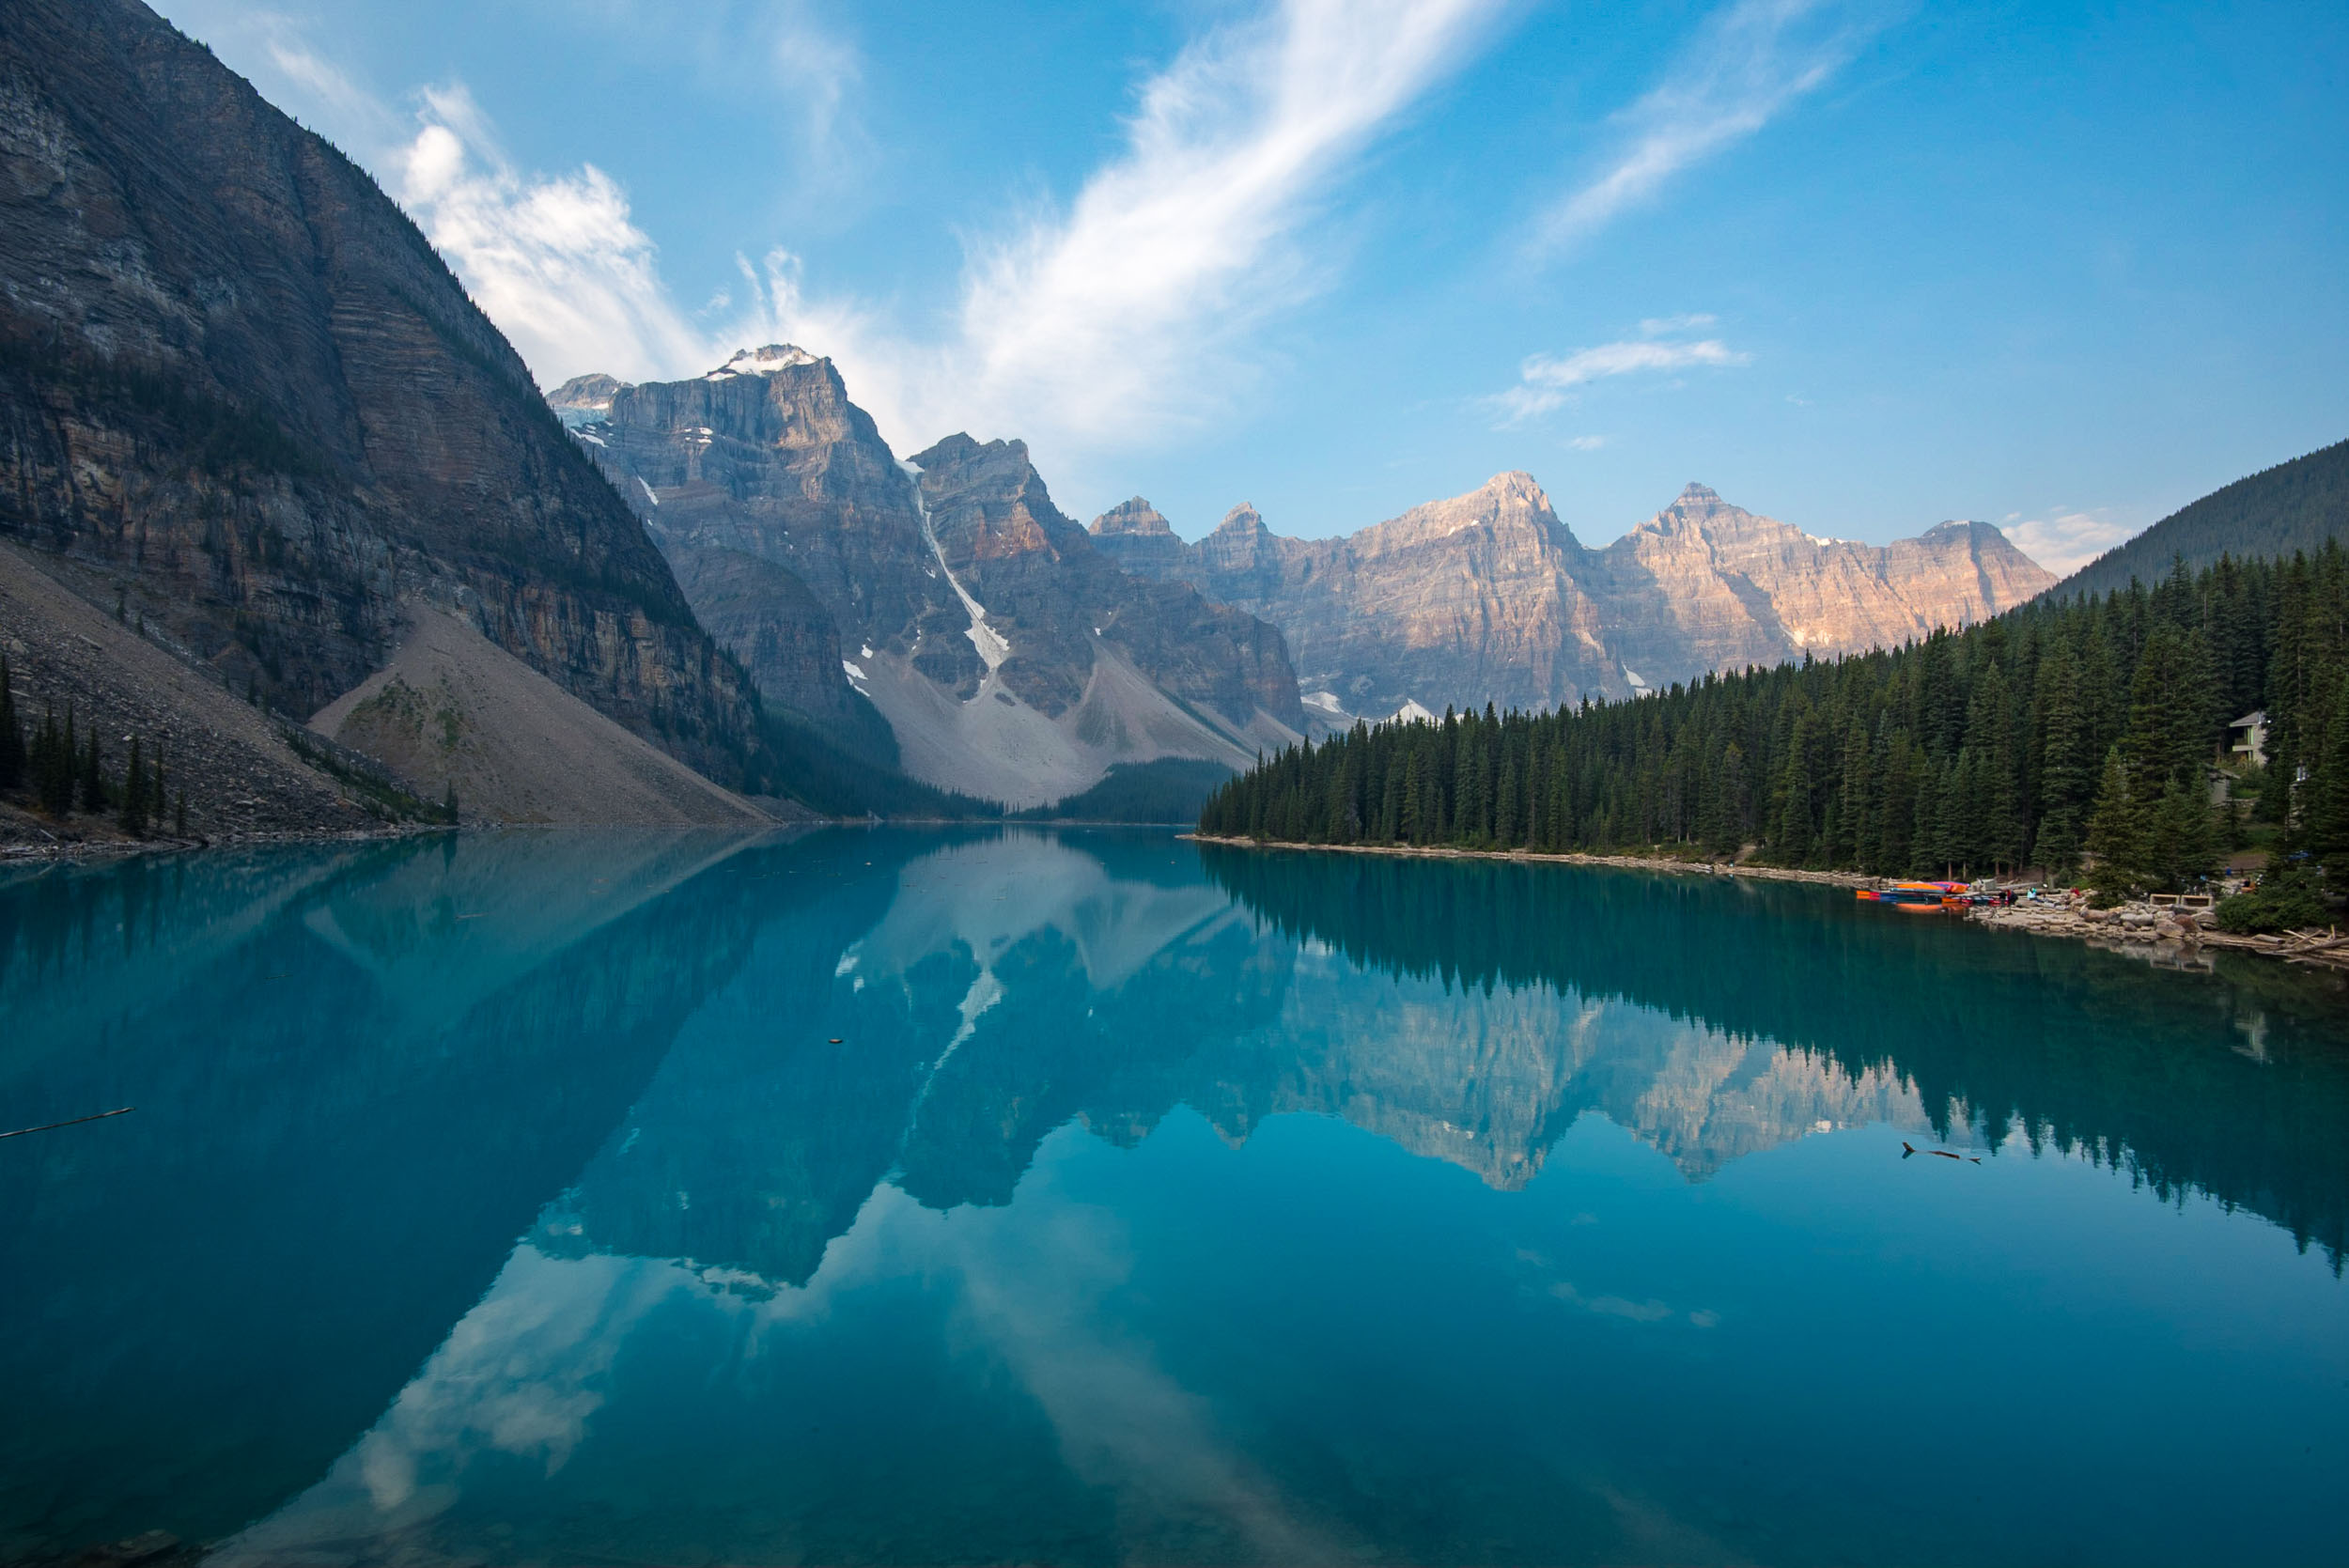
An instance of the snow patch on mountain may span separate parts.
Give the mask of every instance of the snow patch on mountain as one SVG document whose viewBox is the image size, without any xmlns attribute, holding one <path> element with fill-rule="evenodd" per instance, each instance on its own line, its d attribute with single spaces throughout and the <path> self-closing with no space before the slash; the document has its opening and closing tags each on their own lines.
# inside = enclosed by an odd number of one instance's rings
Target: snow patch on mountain
<svg viewBox="0 0 2349 1568">
<path fill-rule="evenodd" d="M 945 562 L 920 481 L 921 468 L 908 459 L 899 463 L 912 480 L 913 499 L 920 517 L 922 536 L 946 582 L 963 603 L 972 622 L 966 633 L 975 648 L 990 677 L 1008 657 L 1011 650 L 1007 640 L 988 623 L 985 609 L 963 585 Z M 977 693 L 970 700 L 978 701 Z"/>
<path fill-rule="evenodd" d="M 739 350 L 723 365 L 704 377 L 704 380 L 720 381 L 745 375 L 769 375 L 782 370 L 818 363 L 817 357 L 794 345 L 770 345 Z"/>
</svg>

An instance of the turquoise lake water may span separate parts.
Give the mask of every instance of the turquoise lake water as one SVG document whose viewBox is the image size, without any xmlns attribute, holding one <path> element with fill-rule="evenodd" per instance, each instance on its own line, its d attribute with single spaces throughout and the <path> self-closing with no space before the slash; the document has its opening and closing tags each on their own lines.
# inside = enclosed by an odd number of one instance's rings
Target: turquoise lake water
<svg viewBox="0 0 2349 1568">
<path fill-rule="evenodd" d="M 132 1104 L 132 1114 L 0 1142 L 0 1561 L 166 1529 L 231 1563 L 1223 1562 L 2310 1563 L 2349 1561 L 2341 1504 L 2349 1441 L 2349 1000 L 2338 980 L 2244 958 L 2203 971 L 1862 905 L 1836 891 L 1579 868 L 1238 852 L 1145 832 L 835 831 L 789 839 L 513 833 L 206 856 L 0 880 L 0 1123 L 12 1128 Z"/>
</svg>

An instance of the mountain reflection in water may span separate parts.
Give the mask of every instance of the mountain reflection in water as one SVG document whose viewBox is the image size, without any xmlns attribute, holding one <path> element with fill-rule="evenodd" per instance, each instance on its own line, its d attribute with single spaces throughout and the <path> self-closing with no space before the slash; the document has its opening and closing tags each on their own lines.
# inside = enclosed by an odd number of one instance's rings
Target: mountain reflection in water
<svg viewBox="0 0 2349 1568">
<path fill-rule="evenodd" d="M 2270 1560 L 2324 1538 L 2321 1478 L 2349 1456 L 2349 1336 L 2338 1276 L 2349 1205 L 2349 1036 L 2338 982 L 2250 962 L 2171 974 L 2085 948 L 1860 910 L 1819 890 L 1541 866 L 1238 852 L 1148 834 L 874 831 L 780 836 L 515 834 L 191 858 L 0 883 L 0 1101 L 12 1126 L 135 1102 L 136 1115 L 0 1147 L 0 1559 L 56 1554 L 157 1527 L 220 1545 L 217 1560 L 2032 1560 L 2046 1556 Z M 1899 1134 L 1983 1156 L 1961 1171 L 1899 1164 Z M 2199 1479 L 2116 1527 L 2114 1510 L 2165 1469 Z"/>
</svg>

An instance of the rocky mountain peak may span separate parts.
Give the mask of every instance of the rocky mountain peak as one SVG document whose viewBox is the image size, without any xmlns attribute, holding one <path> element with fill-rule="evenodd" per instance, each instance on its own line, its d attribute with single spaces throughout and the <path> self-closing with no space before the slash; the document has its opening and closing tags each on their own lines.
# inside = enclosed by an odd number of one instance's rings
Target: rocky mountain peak
<svg viewBox="0 0 2349 1568">
<path fill-rule="evenodd" d="M 1242 503 L 1230 509 L 1213 533 L 1218 536 L 1253 536 L 1267 534 L 1268 530 L 1260 513 L 1251 504 Z"/>
<path fill-rule="evenodd" d="M 1801 531 L 1752 513 L 1724 500 L 1717 490 L 1700 483 L 1690 481 L 1670 505 L 1633 530 L 1633 534 L 1675 538 L 1686 536 L 1706 538 L 1728 536 L 1742 537 L 1756 533 L 1799 536 Z"/>
<path fill-rule="evenodd" d="M 777 371 L 817 364 L 818 357 L 794 345 L 770 344 L 762 347 L 739 350 L 724 364 L 702 379 L 708 380 L 721 380 L 736 377 L 770 375 Z"/>
<path fill-rule="evenodd" d="M 1082 790 L 1113 764 L 1173 756 L 1210 758 L 1235 768 L 1294 739 L 1303 723 L 1295 673 L 1277 629 L 1181 587 L 1133 575 L 1054 505 L 1024 442 L 951 434 L 900 465 L 830 360 L 778 347 L 737 356 L 739 373 L 639 386 L 615 395 L 608 422 L 580 429 L 583 449 L 631 497 L 710 626 L 757 678 L 766 698 L 842 744 L 929 782 L 1029 806 Z M 1145 500 L 1122 509 L 1134 531 L 1104 533 L 1101 544 L 1183 547 Z"/>
<path fill-rule="evenodd" d="M 1097 537 L 1107 536 L 1173 536 L 1172 523 L 1144 498 L 1137 495 L 1099 515 L 1091 524 L 1090 532 Z"/>
<path fill-rule="evenodd" d="M 1548 499 L 1530 474 L 1514 471 L 1495 475 L 1472 492 L 1419 505 L 1396 518 L 1362 531 L 1352 539 L 1353 552 L 1363 557 L 1431 546 L 1474 530 L 1477 538 L 1532 561 L 1562 546 L 1579 550 L 1552 510 Z"/>
<path fill-rule="evenodd" d="M 630 385 L 607 374 L 591 373 L 571 378 L 546 395 L 547 402 L 559 412 L 580 412 L 599 415 L 608 414 L 614 396 Z"/>
<path fill-rule="evenodd" d="M 1083 538 L 1083 532 L 1055 508 L 1022 441 L 979 442 L 959 431 L 910 458 L 931 513 L 934 529 L 951 557 L 957 547 L 984 554 L 1066 546 L 1069 535 Z"/>
</svg>

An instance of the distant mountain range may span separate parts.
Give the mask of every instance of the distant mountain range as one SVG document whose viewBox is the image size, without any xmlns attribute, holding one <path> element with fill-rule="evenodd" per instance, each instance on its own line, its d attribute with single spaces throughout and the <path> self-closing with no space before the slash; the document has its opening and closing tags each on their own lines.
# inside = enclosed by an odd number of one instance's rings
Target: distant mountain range
<svg viewBox="0 0 2349 1568">
<path fill-rule="evenodd" d="M 1987 523 L 1950 522 L 1883 548 L 1820 537 L 1734 506 L 1702 485 L 1690 484 L 1672 505 L 1599 551 L 1579 544 L 1530 474 L 1506 473 L 1469 494 L 1423 505 L 1346 537 L 1305 540 L 1273 535 L 1252 506 L 1237 506 L 1206 539 L 1189 545 L 1139 496 L 1094 520 L 1096 540 L 1133 572 L 1193 584 L 1209 596 L 1262 615 L 1284 631 L 1316 718 L 1337 722 L 1466 704 L 1540 708 L 1587 698 L 1623 698 L 1718 671 L 1888 645 L 1992 616 L 2045 590 L 2054 580 Z"/>
<path fill-rule="evenodd" d="M 2238 559 L 2288 556 L 2296 551 L 2315 551 L 2328 539 L 2349 535 L 2349 441 L 2344 441 L 2237 481 L 2186 505 L 2066 578 L 2055 589 L 2060 595 L 2102 594 L 2126 587 L 2133 579 L 2151 584 L 2168 576 L 2178 559 L 2196 571 L 2230 554 Z"/>
<path fill-rule="evenodd" d="M 900 469 L 830 362 L 789 345 L 768 345 L 692 381 L 630 386 L 600 373 L 566 382 L 549 400 L 643 518 L 704 620 L 755 676 L 762 692 L 932 782 L 1026 805 L 1088 785 L 1112 766 L 1165 756 L 1240 763 L 1309 729 L 1463 705 L 1535 707 L 1632 695 L 1715 670 L 1886 645 L 2000 613 L 2053 581 L 1988 524 L 1951 523 L 1884 548 L 1824 539 L 1731 505 L 1700 485 L 1602 551 L 1576 541 L 1532 476 L 1517 472 L 1340 539 L 1287 539 L 1244 505 L 1194 545 L 1139 496 L 1078 529 L 1052 507 L 1021 443 L 947 438 Z M 865 715 L 883 716 L 894 753 Z"/>
<path fill-rule="evenodd" d="M 241 778 L 309 764 L 218 705 L 243 701 L 372 758 L 424 800 L 456 789 L 476 819 L 716 822 L 755 817 L 742 793 L 786 794 L 827 813 L 958 814 L 1168 800 L 1305 735 L 1397 714 L 1622 698 L 1722 669 L 1890 644 L 1999 613 L 2050 586 L 2049 577 L 1989 525 L 1953 521 L 1883 548 L 1815 537 L 1696 487 L 1601 551 L 1582 546 L 1521 472 L 1336 539 L 1285 538 L 1246 505 L 1193 544 L 1139 496 L 1081 527 L 1056 508 L 1023 443 L 953 435 L 900 461 L 827 359 L 790 345 L 748 349 L 699 378 L 641 384 L 581 376 L 547 396 L 412 224 L 367 176 L 135 0 L 10 0 L 0 41 L 0 525 L 18 627 L 0 627 L 23 712 L 73 703 L 114 734 L 137 725 L 197 768 L 193 815 L 202 831 L 253 831 L 272 810 Z M 2349 491 L 2348 442 L 2206 497 L 2063 585 L 2088 588 L 2217 553 L 2282 551 L 2337 530 Z M 353 816 L 350 779 L 329 768 L 304 797 L 310 828 Z M 101 639 L 28 571 L 115 619 Z M 207 684 L 173 724 L 156 717 L 182 675 Z M 197 735 L 242 737 L 208 753 Z"/>
<path fill-rule="evenodd" d="M 1211 602 L 1188 585 L 1128 575 L 1052 503 L 1022 443 L 951 436 L 900 464 L 830 362 L 787 346 L 769 346 L 692 380 L 625 386 L 602 376 L 568 382 L 549 397 L 665 552 L 696 612 L 751 673 L 764 694 L 863 752 L 933 784 L 1026 808 L 1085 790 L 1116 764 L 1200 757 L 1237 768 L 1299 737 L 1304 719 L 1281 633 L 1254 616 Z"/>
</svg>

